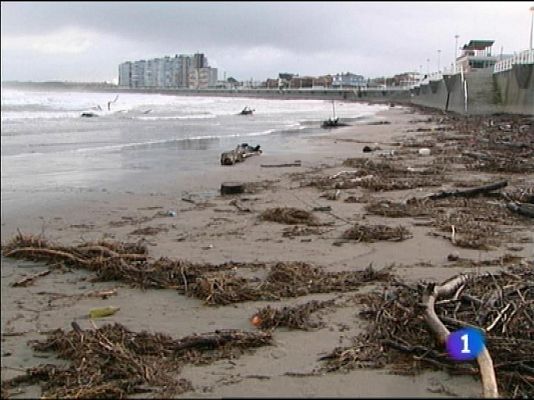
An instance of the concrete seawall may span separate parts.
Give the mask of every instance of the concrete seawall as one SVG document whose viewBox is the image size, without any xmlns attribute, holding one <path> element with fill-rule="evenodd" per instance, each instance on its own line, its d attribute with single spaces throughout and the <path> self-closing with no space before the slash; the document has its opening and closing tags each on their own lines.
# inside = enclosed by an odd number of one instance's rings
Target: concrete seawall
<svg viewBox="0 0 534 400">
<path fill-rule="evenodd" d="M 460 74 L 444 76 L 441 80 L 433 81 L 412 90 L 411 103 L 461 114 L 480 115 L 498 113 L 504 113 L 534 115 L 534 64 L 516 64 L 509 70 L 494 74 L 491 68 L 478 71 L 466 75 L 463 82 Z"/>
<path fill-rule="evenodd" d="M 495 85 L 500 96 L 499 100 L 502 106 L 502 112 L 513 113 L 518 113 L 530 115 L 534 115 L 534 64 L 527 64 L 525 65 L 514 65 L 511 70 L 506 71 L 494 74 Z"/>
</svg>

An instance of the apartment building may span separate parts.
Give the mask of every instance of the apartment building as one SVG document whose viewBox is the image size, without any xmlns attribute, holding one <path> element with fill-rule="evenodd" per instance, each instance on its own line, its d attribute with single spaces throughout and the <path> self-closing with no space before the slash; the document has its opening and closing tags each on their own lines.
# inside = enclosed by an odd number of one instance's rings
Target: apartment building
<svg viewBox="0 0 534 400">
<path fill-rule="evenodd" d="M 332 85 L 334 87 L 361 87 L 366 86 L 366 82 L 365 78 L 361 75 L 354 74 L 349 72 L 337 74 L 333 76 Z"/>
<path fill-rule="evenodd" d="M 204 54 L 198 53 L 193 55 L 178 54 L 173 57 L 168 56 L 148 60 L 128 61 L 119 65 L 119 86 L 123 87 L 138 88 L 202 88 L 215 86 L 217 82 L 217 69 L 209 67 L 207 59 Z M 195 82 L 190 82 L 192 78 Z"/>
</svg>

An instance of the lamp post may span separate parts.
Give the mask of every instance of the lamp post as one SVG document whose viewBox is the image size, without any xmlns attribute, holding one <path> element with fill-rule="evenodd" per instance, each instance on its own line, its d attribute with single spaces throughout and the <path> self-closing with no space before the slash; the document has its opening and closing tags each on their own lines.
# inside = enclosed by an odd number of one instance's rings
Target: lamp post
<svg viewBox="0 0 534 400">
<path fill-rule="evenodd" d="M 534 6 L 533 6 L 529 9 L 531 12 L 531 20 L 530 39 L 530 45 L 529 47 L 532 52 L 533 48 L 533 43 L 534 17 Z"/>
<path fill-rule="evenodd" d="M 438 56 L 437 63 L 437 67 L 438 67 L 437 69 L 439 73 L 440 71 L 440 55 L 441 51 L 439 48 L 437 51 Z"/>
<path fill-rule="evenodd" d="M 458 42 L 459 35 L 457 34 L 453 37 L 455 37 L 455 41 L 454 56 L 454 71 L 456 74 L 457 70 L 456 63 L 457 62 L 457 58 Z"/>
<path fill-rule="evenodd" d="M 430 59 L 428 58 L 426 59 L 427 65 L 427 76 L 429 76 L 430 72 Z"/>
</svg>

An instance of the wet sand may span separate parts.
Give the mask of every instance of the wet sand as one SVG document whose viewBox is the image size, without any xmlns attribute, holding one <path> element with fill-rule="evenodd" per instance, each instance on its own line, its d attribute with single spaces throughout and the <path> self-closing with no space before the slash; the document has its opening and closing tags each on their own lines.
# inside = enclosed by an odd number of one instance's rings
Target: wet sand
<svg viewBox="0 0 534 400">
<path fill-rule="evenodd" d="M 306 146 L 296 146 L 293 153 L 270 155 L 267 148 L 262 156 L 251 157 L 234 166 L 182 175 L 179 181 L 172 179 L 155 191 L 147 192 L 133 183 L 130 191 L 104 186 L 101 191 L 81 193 L 65 202 L 57 202 L 2 216 L 2 244 L 19 230 L 25 233 L 44 233 L 48 240 L 65 244 L 75 244 L 103 238 L 129 242 L 141 240 L 148 245 L 150 256 L 220 264 L 227 261 L 251 262 L 302 261 L 323 267 L 329 271 L 362 270 L 371 265 L 377 270 L 395 264 L 394 274 L 409 281 L 424 280 L 440 281 L 464 271 L 463 267 L 452 267 L 446 257 L 452 253 L 474 260 L 493 259 L 511 251 L 504 245 L 489 251 L 454 247 L 449 240 L 429 235 L 431 227 L 421 225 L 416 218 L 387 218 L 366 214 L 363 203 L 347 203 L 343 201 L 348 195 L 361 196 L 368 192 L 362 188 L 342 190 L 338 201 L 327 200 L 316 187 L 300 186 L 309 172 L 330 175 L 350 168 L 341 166 L 342 161 L 351 157 L 378 157 L 377 153 L 362 153 L 365 142 L 378 143 L 383 150 L 396 148 L 385 144 L 397 141 L 411 130 L 437 126 L 424 121 L 426 117 L 403 107 L 394 107 L 378 115 L 392 124 L 354 126 L 327 131 L 322 135 L 309 138 Z M 254 329 L 249 319 L 258 309 L 268 304 L 278 306 L 303 303 L 313 299 L 349 298 L 352 293 L 311 295 L 277 302 L 248 302 L 225 306 L 207 306 L 200 300 L 179 295 L 173 290 L 133 289 L 120 282 L 91 282 L 92 274 L 77 270 L 51 273 L 27 287 L 10 287 L 13 282 L 43 270 L 42 264 L 2 258 L 2 334 L 2 375 L 3 380 L 19 374 L 20 370 L 54 360 L 38 358 L 26 344 L 29 339 L 43 338 L 40 332 L 58 328 L 69 330 L 73 319 L 85 330 L 93 327 L 85 316 L 92 307 L 113 305 L 121 308 L 115 315 L 95 321 L 96 326 L 117 321 L 132 330 L 167 333 L 175 338 L 220 329 Z M 183 393 L 181 397 L 318 396 L 345 397 L 441 397 L 453 394 L 464 397 L 480 396 L 480 383 L 471 377 L 450 376 L 443 372 L 427 372 L 412 377 L 391 374 L 386 370 L 361 370 L 305 376 L 320 365 L 319 357 L 342 345 L 347 345 L 366 323 L 358 317 L 358 306 L 337 308 L 323 316 L 327 327 L 309 332 L 281 329 L 274 331 L 274 345 L 260 348 L 235 360 L 221 360 L 207 366 L 185 366 L 181 376 L 192 381 L 195 391 Z M 332 212 L 313 212 L 324 224 L 319 235 L 287 237 L 283 235 L 288 225 L 258 220 L 258 215 L 265 209 L 278 206 L 293 207 L 309 210 L 330 205 Z M 408 226 L 414 238 L 400 242 L 352 243 L 334 244 L 348 227 L 356 222 Z M 257 191 L 239 196 L 240 204 L 251 211 L 242 211 L 230 203 L 234 196 L 219 196 L 218 191 L 221 183 L 226 181 L 257 182 Z M 56 293 L 75 294 L 117 287 L 118 294 L 105 300 L 86 298 L 79 299 L 65 298 L 51 301 Z M 443 189 L 443 187 L 413 189 L 371 194 L 375 196 L 403 200 Z M 513 255 L 534 258 L 534 250 L 531 244 L 517 245 Z M 262 168 L 262 164 L 290 163 L 301 159 L 302 167 Z M 13 397 L 34 397 L 40 394 L 39 388 L 34 386 Z M 134 235 L 136 229 L 154 227 L 160 232 L 153 235 Z M 463 176 L 467 181 L 481 177 L 464 171 Z M 521 233 L 533 239 L 534 233 L 531 229 Z M 532 175 L 517 178 L 533 182 Z M 177 216 L 164 215 L 173 210 Z M 181 199 L 188 196 L 194 203 Z"/>
</svg>

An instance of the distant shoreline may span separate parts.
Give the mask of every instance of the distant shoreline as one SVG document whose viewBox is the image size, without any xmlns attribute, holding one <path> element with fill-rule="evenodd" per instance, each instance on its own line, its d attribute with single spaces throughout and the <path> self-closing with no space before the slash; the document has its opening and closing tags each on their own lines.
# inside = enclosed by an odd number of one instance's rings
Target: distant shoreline
<svg viewBox="0 0 534 400">
<path fill-rule="evenodd" d="M 45 82 L 18 82 L 9 81 L 1 83 L 3 88 L 64 91 L 132 93 L 156 94 L 182 96 L 209 96 L 242 97 L 271 99 L 304 100 L 334 100 L 369 103 L 381 103 L 393 101 L 409 103 L 410 95 L 408 90 L 377 90 L 359 92 L 353 89 L 286 89 L 282 91 L 275 89 L 258 88 L 234 89 L 222 89 L 218 88 L 202 89 L 156 88 L 126 88 L 111 84 L 94 82 L 57 82 L 53 81 Z"/>
</svg>

